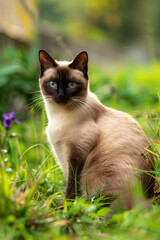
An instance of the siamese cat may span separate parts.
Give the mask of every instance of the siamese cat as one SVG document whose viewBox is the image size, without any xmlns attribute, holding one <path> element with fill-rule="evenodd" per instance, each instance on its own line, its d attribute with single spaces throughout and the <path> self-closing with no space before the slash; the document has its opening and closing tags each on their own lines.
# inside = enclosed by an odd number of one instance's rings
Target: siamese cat
<svg viewBox="0 0 160 240">
<path fill-rule="evenodd" d="M 89 90 L 88 69 L 88 56 L 87 52 L 81 52 L 72 62 L 60 61 L 55 60 L 46 52 L 40 49 L 39 54 L 41 73 L 39 80 L 40 89 L 43 98 L 48 119 L 48 124 L 46 131 L 48 139 L 57 158 L 64 172 L 66 183 L 66 188 L 65 197 L 73 200 L 78 193 L 87 196 L 96 196 L 101 194 L 107 198 L 114 199 L 130 191 L 130 187 L 140 179 L 144 191 L 147 196 L 151 197 L 153 193 L 154 178 L 147 174 L 147 171 L 153 170 L 154 164 L 153 156 L 143 148 L 149 148 L 149 143 L 144 133 L 138 123 L 127 114 L 104 106 L 100 102 L 94 94 Z"/>
</svg>

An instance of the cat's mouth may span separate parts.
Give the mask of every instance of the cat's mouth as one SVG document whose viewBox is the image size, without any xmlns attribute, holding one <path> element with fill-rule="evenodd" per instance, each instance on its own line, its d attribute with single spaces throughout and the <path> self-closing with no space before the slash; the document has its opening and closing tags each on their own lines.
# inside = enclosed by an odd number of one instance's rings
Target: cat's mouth
<svg viewBox="0 0 160 240">
<path fill-rule="evenodd" d="M 66 96 L 59 96 L 55 98 L 56 103 L 61 104 L 66 104 L 70 102 L 70 99 Z"/>
<path fill-rule="evenodd" d="M 73 97 L 65 96 L 57 97 L 53 96 L 55 97 L 51 96 L 53 97 L 49 96 L 51 97 L 45 97 L 46 102 L 51 103 L 55 102 L 57 104 L 63 106 L 69 107 L 76 108 L 80 106 L 85 104 L 84 98 L 75 96 Z"/>
</svg>

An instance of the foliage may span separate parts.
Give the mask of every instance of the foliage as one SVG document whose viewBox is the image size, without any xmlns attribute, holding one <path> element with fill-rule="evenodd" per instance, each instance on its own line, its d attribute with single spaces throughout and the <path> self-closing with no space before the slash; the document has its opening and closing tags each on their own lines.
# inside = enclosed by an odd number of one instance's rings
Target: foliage
<svg viewBox="0 0 160 240">
<path fill-rule="evenodd" d="M 147 135 L 151 142 L 157 159 L 155 171 L 150 174 L 155 174 L 157 181 L 154 205 L 134 195 L 136 204 L 131 211 L 120 212 L 116 214 L 106 222 L 104 220 L 105 215 L 110 213 L 109 208 L 103 206 L 103 199 L 87 199 L 78 196 L 74 202 L 68 201 L 64 198 L 65 181 L 62 173 L 54 158 L 51 153 L 45 140 L 44 130 L 46 122 L 46 116 L 42 108 L 39 114 L 36 114 L 35 110 L 31 110 L 30 121 L 25 122 L 21 121 L 21 125 L 11 124 L 10 129 L 6 129 L 0 124 L 0 203 L 0 238 L 8 240 L 11 239 L 41 239 L 42 237 L 46 239 L 74 239 L 96 239 L 100 237 L 103 239 L 129 239 L 159 239 L 159 225 L 160 221 L 159 214 L 159 184 L 160 174 L 159 167 L 160 158 L 159 154 L 160 146 L 159 118 L 156 114 L 159 110 L 158 99 L 155 89 L 158 90 L 159 68 L 159 63 L 157 62 L 148 66 L 120 69 L 113 74 L 109 74 L 104 70 L 98 67 L 90 66 L 90 82 L 91 88 L 94 92 L 98 91 L 101 99 L 106 105 L 134 113 L 134 108 L 139 110 L 141 116 L 147 105 L 152 105 L 151 117 L 147 118 L 147 121 L 142 121 L 143 125 L 147 131 Z M 27 86 L 29 92 L 36 88 L 38 76 L 38 71 L 33 73 L 37 67 L 37 55 L 36 46 L 27 54 L 26 50 L 21 49 L 9 48 L 3 53 L 7 61 L 6 62 L 11 67 L 0 67 L 2 96 L 1 101 L 1 110 L 6 109 L 12 98 L 18 93 L 21 97 L 25 97 Z M 41 103 L 39 96 L 32 101 L 39 107 Z M 151 123 L 147 123 L 148 119 L 153 119 Z M 15 120 L 13 115 L 11 121 Z"/>
<path fill-rule="evenodd" d="M 154 5 L 151 0 L 132 1 L 120 0 L 92 0 L 84 1 L 86 0 L 76 1 L 70 0 L 65 2 L 54 0 L 55 1 L 49 0 L 45 1 L 39 0 L 39 9 L 41 18 L 40 21 L 49 22 L 55 31 L 62 32 L 66 35 L 70 37 L 70 36 L 85 40 L 88 39 L 98 41 L 109 39 L 125 44 L 131 42 L 135 39 L 141 40 L 149 36 L 155 40 L 155 43 L 160 37 L 160 33 L 158 23 L 160 4 L 158 0 L 154 1 Z"/>
<path fill-rule="evenodd" d="M 110 239 L 159 239 L 160 232 L 159 228 L 160 220 L 160 208 L 157 204 L 159 200 L 158 198 L 160 190 L 158 185 L 156 192 L 155 204 L 148 201 L 135 195 L 136 204 L 132 210 L 118 213 L 105 223 L 104 218 L 110 211 L 108 207 L 103 206 L 103 199 L 86 199 L 83 197 L 77 197 L 75 201 L 66 201 L 64 194 L 65 183 L 63 175 L 60 169 L 47 146 L 43 130 L 39 131 L 39 129 L 44 129 L 45 123 L 45 113 L 42 111 L 40 116 L 32 112 L 30 121 L 24 122 L 19 125 L 13 124 L 8 132 L 6 141 L 1 148 L 0 163 L 1 167 L 0 172 L 0 238 L 8 240 L 11 239 L 44 239 L 83 239 L 96 239 L 100 237 L 103 239 L 109 238 Z M 160 161 L 160 122 L 158 118 L 153 120 L 149 123 L 152 129 L 153 146 L 157 162 L 154 174 L 159 181 L 160 177 L 159 165 Z M 1 135 L 1 147 L 6 135 L 5 130 L 1 123 L 0 129 Z"/>
<path fill-rule="evenodd" d="M 156 61 L 145 65 L 137 66 L 136 64 L 131 66 L 126 66 L 119 68 L 117 66 L 113 73 L 105 69 L 101 66 L 92 64 L 89 63 L 89 73 L 91 90 L 97 94 L 102 102 L 109 107 L 112 107 L 132 113 L 134 109 L 138 114 L 142 115 L 144 111 L 148 110 L 148 106 L 152 106 L 151 113 L 160 112 L 158 105 L 159 101 L 158 96 L 159 92 L 160 66 L 160 62 Z M 38 46 L 36 43 L 29 50 L 22 47 L 17 48 L 9 45 L 0 56 L 0 89 L 1 93 L 0 104 L 0 114 L 11 111 L 13 109 L 24 116 L 24 111 L 27 103 L 29 106 L 38 101 L 34 100 L 36 93 L 39 89 L 38 83 L 39 71 L 38 50 Z"/>
<path fill-rule="evenodd" d="M 20 111 L 24 110 L 24 107 L 32 96 L 34 91 L 38 89 L 38 84 L 39 68 L 37 58 L 38 60 L 38 45 L 36 44 L 30 49 L 22 47 L 17 48 L 12 46 L 8 46 L 1 54 L 0 59 L 0 90 L 1 94 L 0 103 L 0 113 L 7 112 L 11 111 L 16 105 L 20 105 Z"/>
<path fill-rule="evenodd" d="M 1 121 L 0 126 L 0 213 L 0 239 L 39 239 L 43 238 L 48 240 L 53 239 L 96 239 L 100 237 L 103 239 L 159 239 L 160 209 L 157 203 L 160 203 L 159 194 L 160 190 L 159 186 L 160 174 L 160 144 L 159 103 L 158 97 L 160 72 L 159 71 L 159 61 L 154 63 L 142 66 L 135 65 L 131 67 L 126 67 L 118 69 L 113 73 L 109 73 L 101 67 L 92 65 L 90 67 L 90 86 L 92 90 L 98 94 L 103 103 L 110 107 L 117 108 L 141 117 L 139 120 L 147 132 L 146 133 L 152 145 L 156 159 L 156 167 L 154 172 L 149 174 L 155 174 L 157 182 L 155 192 L 154 204 L 134 194 L 136 203 L 131 211 L 120 212 L 116 214 L 106 222 L 104 220 L 105 215 L 110 213 L 109 208 L 103 206 L 103 199 L 86 199 L 83 197 L 79 197 L 73 202 L 66 200 L 64 196 L 65 182 L 64 177 L 51 152 L 45 139 L 46 139 L 44 131 L 46 123 L 46 116 L 42 108 L 38 115 L 34 109 L 24 117 L 31 119 L 25 122 L 21 119 L 21 125 L 12 124 L 10 129 L 5 129 Z M 0 78 L 1 101 L 0 108 L 3 113 L 12 110 L 12 102 L 17 95 L 28 101 L 32 98 L 30 93 L 38 89 L 38 78 L 39 72 L 38 68 L 37 45 L 36 45 L 28 51 L 26 49 L 9 47 L 5 50 L 0 58 Z M 37 107 L 41 106 L 41 100 L 39 96 L 35 97 L 33 101 Z M 145 122 L 143 115 L 149 105 L 151 109 L 147 118 Z"/>
<path fill-rule="evenodd" d="M 150 110 L 151 113 L 155 114 L 155 110 L 160 114 L 159 104 L 159 100 L 158 95 L 160 90 L 159 85 L 160 73 L 159 69 L 160 69 L 160 62 L 154 62 L 149 64 L 138 66 L 127 66 L 115 69 L 114 73 L 108 74 L 106 70 L 102 71 L 98 66 L 91 67 L 90 74 L 90 80 L 91 90 L 97 94 L 102 102 L 107 106 L 111 107 L 132 113 L 135 111 L 141 115 L 145 110 L 146 112 L 151 105 L 153 107 Z"/>
<path fill-rule="evenodd" d="M 145 200 L 136 188 L 134 195 L 134 203 L 130 211 L 116 212 L 111 218 L 110 209 L 103 204 L 103 199 L 86 199 L 81 196 L 77 197 L 74 202 L 66 200 L 64 196 L 65 182 L 64 177 L 51 152 L 46 141 L 46 137 L 44 131 L 46 123 L 46 116 L 42 108 L 38 115 L 32 108 L 30 113 L 25 114 L 25 106 L 33 100 L 33 105 L 39 108 L 42 102 L 41 98 L 34 93 L 38 88 L 39 65 L 38 60 L 38 46 L 36 42 L 32 48 L 9 46 L 0 54 L 0 114 L 14 110 L 19 112 L 21 121 L 20 125 L 13 124 L 5 129 L 1 120 L 0 125 L 0 239 L 8 240 L 13 239 L 55 239 L 62 239 L 66 240 L 77 239 L 117 239 L 122 240 L 154 239 L 158 240 L 160 235 L 160 136 L 159 104 L 160 100 L 159 84 L 160 74 L 160 61 L 155 61 L 139 65 L 135 63 L 131 66 L 118 67 L 111 73 L 107 67 L 91 64 L 89 68 L 90 84 L 91 88 L 105 105 L 133 114 L 141 123 L 152 146 L 156 162 L 155 170 L 148 174 L 154 174 L 156 179 L 154 200 Z M 101 42 L 112 39 L 125 44 L 137 38 L 141 40 L 147 37 L 151 45 L 153 40 L 158 42 L 160 37 L 159 24 L 159 0 L 153 2 L 149 0 L 136 1 L 100 0 L 77 1 L 39 0 L 39 7 L 40 13 L 39 26 L 45 20 L 53 26 L 54 30 L 70 37 L 84 40 L 89 39 Z M 144 112 L 147 117 L 144 121 Z M 13 115 L 11 122 L 15 120 Z M 104 221 L 108 216 L 108 222 Z"/>
</svg>

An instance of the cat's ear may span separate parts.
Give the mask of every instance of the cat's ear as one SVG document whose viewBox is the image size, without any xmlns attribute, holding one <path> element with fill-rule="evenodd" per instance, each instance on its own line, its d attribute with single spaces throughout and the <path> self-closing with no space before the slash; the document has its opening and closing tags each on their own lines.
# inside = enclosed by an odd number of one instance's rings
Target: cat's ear
<svg viewBox="0 0 160 240">
<path fill-rule="evenodd" d="M 88 80 L 88 74 L 87 76 L 88 70 L 88 56 L 87 52 L 84 51 L 79 54 L 77 56 L 69 66 L 74 69 L 81 71 Z"/>
<path fill-rule="evenodd" d="M 40 50 L 39 53 L 39 57 L 41 72 L 41 76 L 43 75 L 44 71 L 50 68 L 53 68 L 57 66 L 57 65 L 54 59 L 52 59 L 52 58 L 46 51 L 42 50 Z"/>
</svg>

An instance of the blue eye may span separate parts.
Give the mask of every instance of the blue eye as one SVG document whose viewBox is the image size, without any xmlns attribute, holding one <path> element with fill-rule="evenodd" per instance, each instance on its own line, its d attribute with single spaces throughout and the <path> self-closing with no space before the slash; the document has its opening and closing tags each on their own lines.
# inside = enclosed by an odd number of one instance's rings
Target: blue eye
<svg viewBox="0 0 160 240">
<path fill-rule="evenodd" d="M 68 85 L 69 88 L 75 88 L 77 85 L 78 84 L 74 82 L 70 82 Z"/>
<path fill-rule="evenodd" d="M 52 81 L 50 81 L 49 84 L 51 88 L 56 88 L 57 87 L 57 83 Z"/>
</svg>

